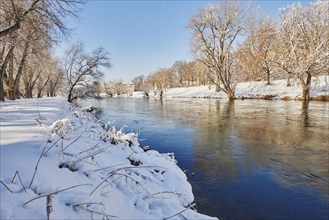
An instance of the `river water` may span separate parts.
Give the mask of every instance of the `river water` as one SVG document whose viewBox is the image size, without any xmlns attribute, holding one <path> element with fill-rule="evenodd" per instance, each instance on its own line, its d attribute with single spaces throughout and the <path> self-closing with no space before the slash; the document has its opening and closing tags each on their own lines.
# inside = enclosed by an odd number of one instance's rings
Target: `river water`
<svg viewBox="0 0 329 220">
<path fill-rule="evenodd" d="M 109 99 L 81 101 L 82 105 L 92 104 L 101 108 L 102 112 L 97 116 L 104 121 L 114 121 L 118 129 L 123 125 L 127 125 L 124 131 L 138 133 L 141 146 L 148 146 L 160 152 L 173 152 L 180 168 L 185 170 L 192 187 L 198 212 L 225 219 L 328 219 L 329 213 L 329 102 L 311 102 L 307 109 L 301 102 L 289 101 L 238 100 L 233 103 L 223 100 L 195 99 L 166 99 L 162 100 L 135 98 L 111 98 Z"/>
</svg>

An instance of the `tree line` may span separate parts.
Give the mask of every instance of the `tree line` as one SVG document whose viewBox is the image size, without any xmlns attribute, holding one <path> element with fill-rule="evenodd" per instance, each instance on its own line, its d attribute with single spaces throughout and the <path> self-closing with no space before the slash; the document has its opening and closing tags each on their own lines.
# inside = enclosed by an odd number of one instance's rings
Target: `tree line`
<svg viewBox="0 0 329 220">
<path fill-rule="evenodd" d="M 279 10 L 279 17 L 275 20 L 266 15 L 256 16 L 257 12 L 251 7 L 242 7 L 242 3 L 224 1 L 216 4 L 210 4 L 190 18 L 187 27 L 192 32 L 191 41 L 191 49 L 195 59 L 189 62 L 178 60 L 170 67 L 162 67 L 150 73 L 146 77 L 142 75 L 135 77 L 132 81 L 136 90 L 156 90 L 161 96 L 166 88 L 206 85 L 215 85 L 217 92 L 224 91 L 229 99 L 235 99 L 235 88 L 238 82 L 265 80 L 269 86 L 272 80 L 287 78 L 287 87 L 291 84 L 290 79 L 296 79 L 303 89 L 303 100 L 309 100 L 312 78 L 322 75 L 328 75 L 329 69 L 329 1 L 315 1 L 304 7 L 299 3 L 287 6 Z M 75 43 L 66 51 L 60 60 L 53 57 L 52 46 L 70 37 L 69 20 L 76 20 L 83 4 L 83 0 L 2 0 L 0 4 L 0 100 L 14 100 L 21 97 L 29 98 L 46 96 L 54 96 L 59 93 L 67 95 L 69 103 L 78 97 L 98 93 L 104 91 L 110 94 L 121 94 L 127 92 L 128 88 L 121 81 L 105 83 L 102 82 L 104 68 L 110 68 L 111 64 L 108 51 L 101 47 L 90 52 L 86 52 L 82 43 Z"/>
<path fill-rule="evenodd" d="M 21 97 L 30 98 L 34 96 L 41 97 L 45 95 L 50 96 L 55 96 L 60 90 L 68 96 L 68 101 L 71 102 L 80 96 L 94 91 L 103 75 L 100 67 L 111 68 L 108 51 L 101 47 L 89 53 L 84 50 L 83 44 L 79 43 L 75 43 L 68 49 L 60 60 L 52 56 L 53 52 L 52 47 L 62 41 L 68 39 L 72 30 L 68 26 L 68 20 L 78 20 L 78 15 L 84 2 L 83 0 L 2 0 L 0 4 L 0 100 L 14 100 Z"/>
<path fill-rule="evenodd" d="M 223 91 L 231 101 L 235 98 L 235 88 L 238 82 L 242 82 L 258 80 L 265 80 L 269 86 L 272 79 L 287 79 L 287 86 L 291 86 L 290 79 L 295 78 L 302 88 L 302 98 L 309 101 L 312 78 L 321 75 L 328 75 L 329 69 L 329 1 L 316 1 L 303 8 L 299 2 L 280 9 L 278 19 L 274 20 L 265 14 L 255 18 L 256 12 L 252 7 L 242 7 L 241 3 L 224 1 L 216 4 L 210 4 L 191 17 L 186 27 L 192 31 L 191 44 L 195 60 L 190 62 L 176 61 L 172 67 L 159 69 L 151 73 L 147 77 L 139 76 L 132 80 L 138 83 L 136 88 L 152 89 L 158 91 L 161 96 L 165 88 L 216 84 L 216 92 Z"/>
</svg>

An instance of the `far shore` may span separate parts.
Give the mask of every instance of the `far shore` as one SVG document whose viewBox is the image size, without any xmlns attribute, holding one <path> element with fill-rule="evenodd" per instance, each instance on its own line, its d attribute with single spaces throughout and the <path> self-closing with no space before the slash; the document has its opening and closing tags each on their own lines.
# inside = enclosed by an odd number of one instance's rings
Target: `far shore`
<svg viewBox="0 0 329 220">
<path fill-rule="evenodd" d="M 297 80 L 291 80 L 291 86 L 286 86 L 287 80 L 283 79 L 284 80 L 278 80 L 272 81 L 270 85 L 263 81 L 237 83 L 235 91 L 235 99 L 253 99 L 276 100 L 297 100 L 302 101 L 302 89 L 301 85 L 299 85 Z M 221 99 L 227 99 L 227 95 L 223 91 L 215 92 L 215 85 L 206 85 L 204 86 L 196 86 L 188 87 L 170 88 L 166 89 L 163 93 L 163 98 L 198 98 Z M 319 101 L 329 101 L 329 76 L 322 76 L 313 79 L 310 94 L 311 97 L 310 100 Z M 135 97 L 145 97 L 145 91 L 137 91 L 130 96 Z M 159 92 L 151 90 L 148 94 L 150 98 L 154 97 L 155 98 L 159 97 Z"/>
</svg>

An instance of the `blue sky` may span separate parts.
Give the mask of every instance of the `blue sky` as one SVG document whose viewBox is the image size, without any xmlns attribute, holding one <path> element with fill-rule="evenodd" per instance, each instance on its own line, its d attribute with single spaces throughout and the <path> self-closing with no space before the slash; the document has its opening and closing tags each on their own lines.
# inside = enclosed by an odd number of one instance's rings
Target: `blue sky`
<svg viewBox="0 0 329 220">
<path fill-rule="evenodd" d="M 105 80 L 121 79 L 129 84 L 134 77 L 142 74 L 146 75 L 160 67 L 169 67 L 177 60 L 182 60 L 189 61 L 193 59 L 190 50 L 190 40 L 191 32 L 185 27 L 190 17 L 197 13 L 200 8 L 204 7 L 210 3 L 214 3 L 217 1 L 150 1 L 136 1 L 88 0 L 80 16 L 80 21 L 76 22 L 71 25 L 74 29 L 71 42 L 80 41 L 84 43 L 87 51 L 90 51 L 98 47 L 103 46 L 110 52 L 110 56 L 113 66 L 110 71 L 105 70 Z M 259 7 L 258 11 L 261 13 L 266 11 L 272 16 L 277 15 L 278 8 L 294 2 L 295 1 L 276 1 L 252 1 L 253 5 Z M 67 47 L 69 43 L 64 43 L 56 49 L 58 55 Z"/>
</svg>

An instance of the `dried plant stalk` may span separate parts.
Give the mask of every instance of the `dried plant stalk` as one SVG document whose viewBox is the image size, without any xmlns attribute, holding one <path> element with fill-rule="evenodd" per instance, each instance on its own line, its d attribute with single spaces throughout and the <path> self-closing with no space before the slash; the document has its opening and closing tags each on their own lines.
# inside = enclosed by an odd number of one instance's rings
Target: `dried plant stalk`
<svg viewBox="0 0 329 220">
<path fill-rule="evenodd" d="M 4 183 L 4 182 L 0 180 L 0 184 L 1 182 L 5 187 L 6 189 L 12 193 L 14 192 Z"/>
<path fill-rule="evenodd" d="M 18 177 L 21 184 L 25 192 L 26 192 L 26 188 L 25 188 L 24 184 L 23 184 L 18 171 L 16 171 L 14 176 L 11 182 L 12 183 L 13 183 L 17 175 L 17 177 Z"/>
<path fill-rule="evenodd" d="M 47 195 L 46 211 L 47 213 L 47 220 L 51 219 L 50 218 L 50 214 L 53 210 L 52 200 L 53 196 L 54 195 L 51 194 Z"/>
</svg>

